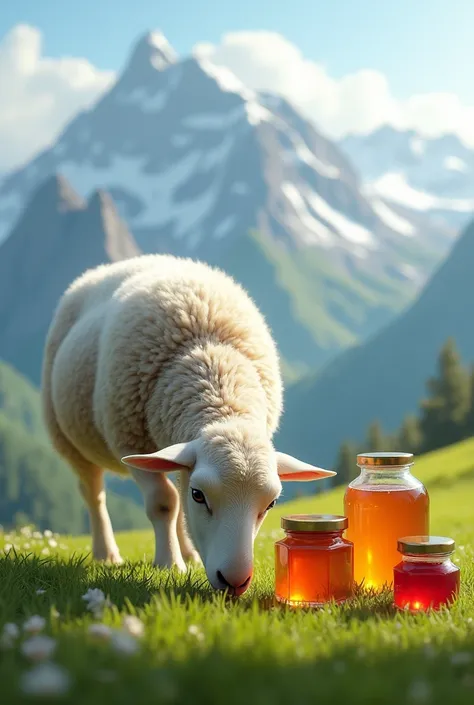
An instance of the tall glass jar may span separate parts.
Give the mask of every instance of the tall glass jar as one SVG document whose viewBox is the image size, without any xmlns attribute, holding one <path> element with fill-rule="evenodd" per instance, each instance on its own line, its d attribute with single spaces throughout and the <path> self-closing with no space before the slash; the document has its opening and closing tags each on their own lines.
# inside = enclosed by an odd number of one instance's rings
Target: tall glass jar
<svg viewBox="0 0 474 705">
<path fill-rule="evenodd" d="M 365 587 L 379 589 L 393 582 L 393 568 L 399 561 L 397 550 L 398 538 L 409 535 L 429 535 L 429 499 L 427 491 L 421 482 L 412 475 L 413 455 L 409 453 L 360 453 L 356 458 L 360 471 L 359 476 L 349 484 L 344 497 L 344 512 L 348 519 L 347 539 L 354 543 L 354 576 L 356 583 L 363 583 Z"/>
<path fill-rule="evenodd" d="M 448 537 L 428 536 L 414 536 L 401 538 L 398 542 L 398 550 L 402 555 L 402 561 L 394 567 L 394 603 L 398 608 L 413 611 L 425 611 L 429 609 L 436 610 L 443 606 L 448 606 L 458 595 L 460 584 L 460 570 L 451 559 L 455 546 L 454 540 Z"/>
</svg>

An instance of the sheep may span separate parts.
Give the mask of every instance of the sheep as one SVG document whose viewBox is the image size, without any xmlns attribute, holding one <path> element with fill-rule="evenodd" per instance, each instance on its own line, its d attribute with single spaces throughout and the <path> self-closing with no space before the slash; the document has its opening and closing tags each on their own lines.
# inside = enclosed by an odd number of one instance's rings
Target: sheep
<svg viewBox="0 0 474 705">
<path fill-rule="evenodd" d="M 78 475 L 80 491 L 89 512 L 94 559 L 122 563 L 106 504 L 104 469 L 134 478 L 143 495 L 145 512 L 155 532 L 155 565 L 186 571 L 189 560 L 203 563 L 211 587 L 240 596 L 249 586 L 253 571 L 253 544 L 262 521 L 281 493 L 283 480 L 307 481 L 335 475 L 274 450 L 272 441 L 282 410 L 283 388 L 277 349 L 263 316 L 244 289 L 227 274 L 204 263 L 168 255 L 144 255 L 90 269 L 75 280 L 60 299 L 46 339 L 42 377 L 42 405 L 46 425 L 54 447 Z M 178 489 L 166 473 L 179 470 Z"/>
</svg>

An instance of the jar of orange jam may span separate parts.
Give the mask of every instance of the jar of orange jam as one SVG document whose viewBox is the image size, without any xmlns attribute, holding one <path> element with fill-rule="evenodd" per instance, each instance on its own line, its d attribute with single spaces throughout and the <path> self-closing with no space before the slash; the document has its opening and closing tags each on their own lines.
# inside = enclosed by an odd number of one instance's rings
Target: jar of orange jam
<svg viewBox="0 0 474 705">
<path fill-rule="evenodd" d="M 281 525 L 287 535 L 275 544 L 276 578 L 276 599 L 291 605 L 320 606 L 329 601 L 343 602 L 351 596 L 353 587 L 353 544 L 342 536 L 347 526 L 347 518 L 337 515 L 289 515 L 281 518 Z"/>
<path fill-rule="evenodd" d="M 400 537 L 411 535 L 429 535 L 429 496 L 423 484 L 411 474 L 413 455 L 409 453 L 393 453 L 366 453 L 357 455 L 357 463 L 361 471 L 359 476 L 349 484 L 344 497 L 344 510 L 348 520 L 347 538 L 354 543 L 354 575 L 356 583 L 363 583 L 365 587 L 379 589 L 392 583 L 394 566 L 399 563 L 399 555 L 397 551 L 397 542 Z"/>
</svg>

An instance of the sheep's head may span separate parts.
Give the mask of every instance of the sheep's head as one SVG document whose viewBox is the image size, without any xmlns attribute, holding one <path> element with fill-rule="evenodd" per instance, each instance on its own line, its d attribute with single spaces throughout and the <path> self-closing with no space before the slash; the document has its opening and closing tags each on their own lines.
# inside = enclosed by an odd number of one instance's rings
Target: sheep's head
<svg viewBox="0 0 474 705">
<path fill-rule="evenodd" d="M 123 459 L 126 464 L 152 472 L 186 470 L 186 481 L 182 488 L 182 496 L 190 535 L 203 561 L 209 582 L 216 589 L 228 589 L 231 594 L 240 595 L 249 587 L 253 570 L 253 546 L 255 538 L 265 517 L 275 504 L 282 490 L 281 481 L 311 481 L 331 476 L 336 473 L 309 465 L 293 457 L 276 451 L 264 433 L 259 431 L 253 424 L 241 420 L 217 423 L 207 426 L 198 438 L 190 442 L 174 445 L 152 454 L 128 456 Z"/>
</svg>

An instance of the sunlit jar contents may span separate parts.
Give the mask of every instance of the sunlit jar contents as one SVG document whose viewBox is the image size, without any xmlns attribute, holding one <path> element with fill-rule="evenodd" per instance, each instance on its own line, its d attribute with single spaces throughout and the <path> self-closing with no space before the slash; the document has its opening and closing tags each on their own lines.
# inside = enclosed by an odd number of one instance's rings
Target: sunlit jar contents
<svg viewBox="0 0 474 705">
<path fill-rule="evenodd" d="M 281 518 L 281 525 L 287 535 L 275 544 L 276 576 L 276 597 L 279 601 L 292 605 L 320 606 L 330 601 L 343 602 L 351 596 L 353 587 L 353 544 L 342 536 L 347 526 L 347 518 L 336 515 L 292 515 Z"/>
<path fill-rule="evenodd" d="M 424 611 L 430 609 L 438 609 L 445 605 L 449 605 L 456 597 L 459 591 L 460 581 L 460 569 L 452 562 L 451 557 L 455 547 L 455 542 L 452 538 L 433 536 L 413 536 L 402 538 L 398 542 L 398 550 L 402 555 L 402 560 L 394 569 L 394 603 L 399 608 L 414 611 Z"/>
<path fill-rule="evenodd" d="M 411 535 L 429 535 L 429 496 L 423 484 L 412 475 L 410 469 L 413 464 L 413 455 L 408 453 L 366 453 L 357 456 L 357 464 L 361 471 L 358 477 L 348 485 L 344 499 L 344 512 L 348 520 L 348 530 L 345 537 L 354 543 L 354 575 L 356 583 L 361 584 L 368 588 L 380 589 L 385 585 L 391 585 L 393 581 L 393 569 L 400 559 L 397 549 L 397 542 L 400 537 Z"/>
</svg>

